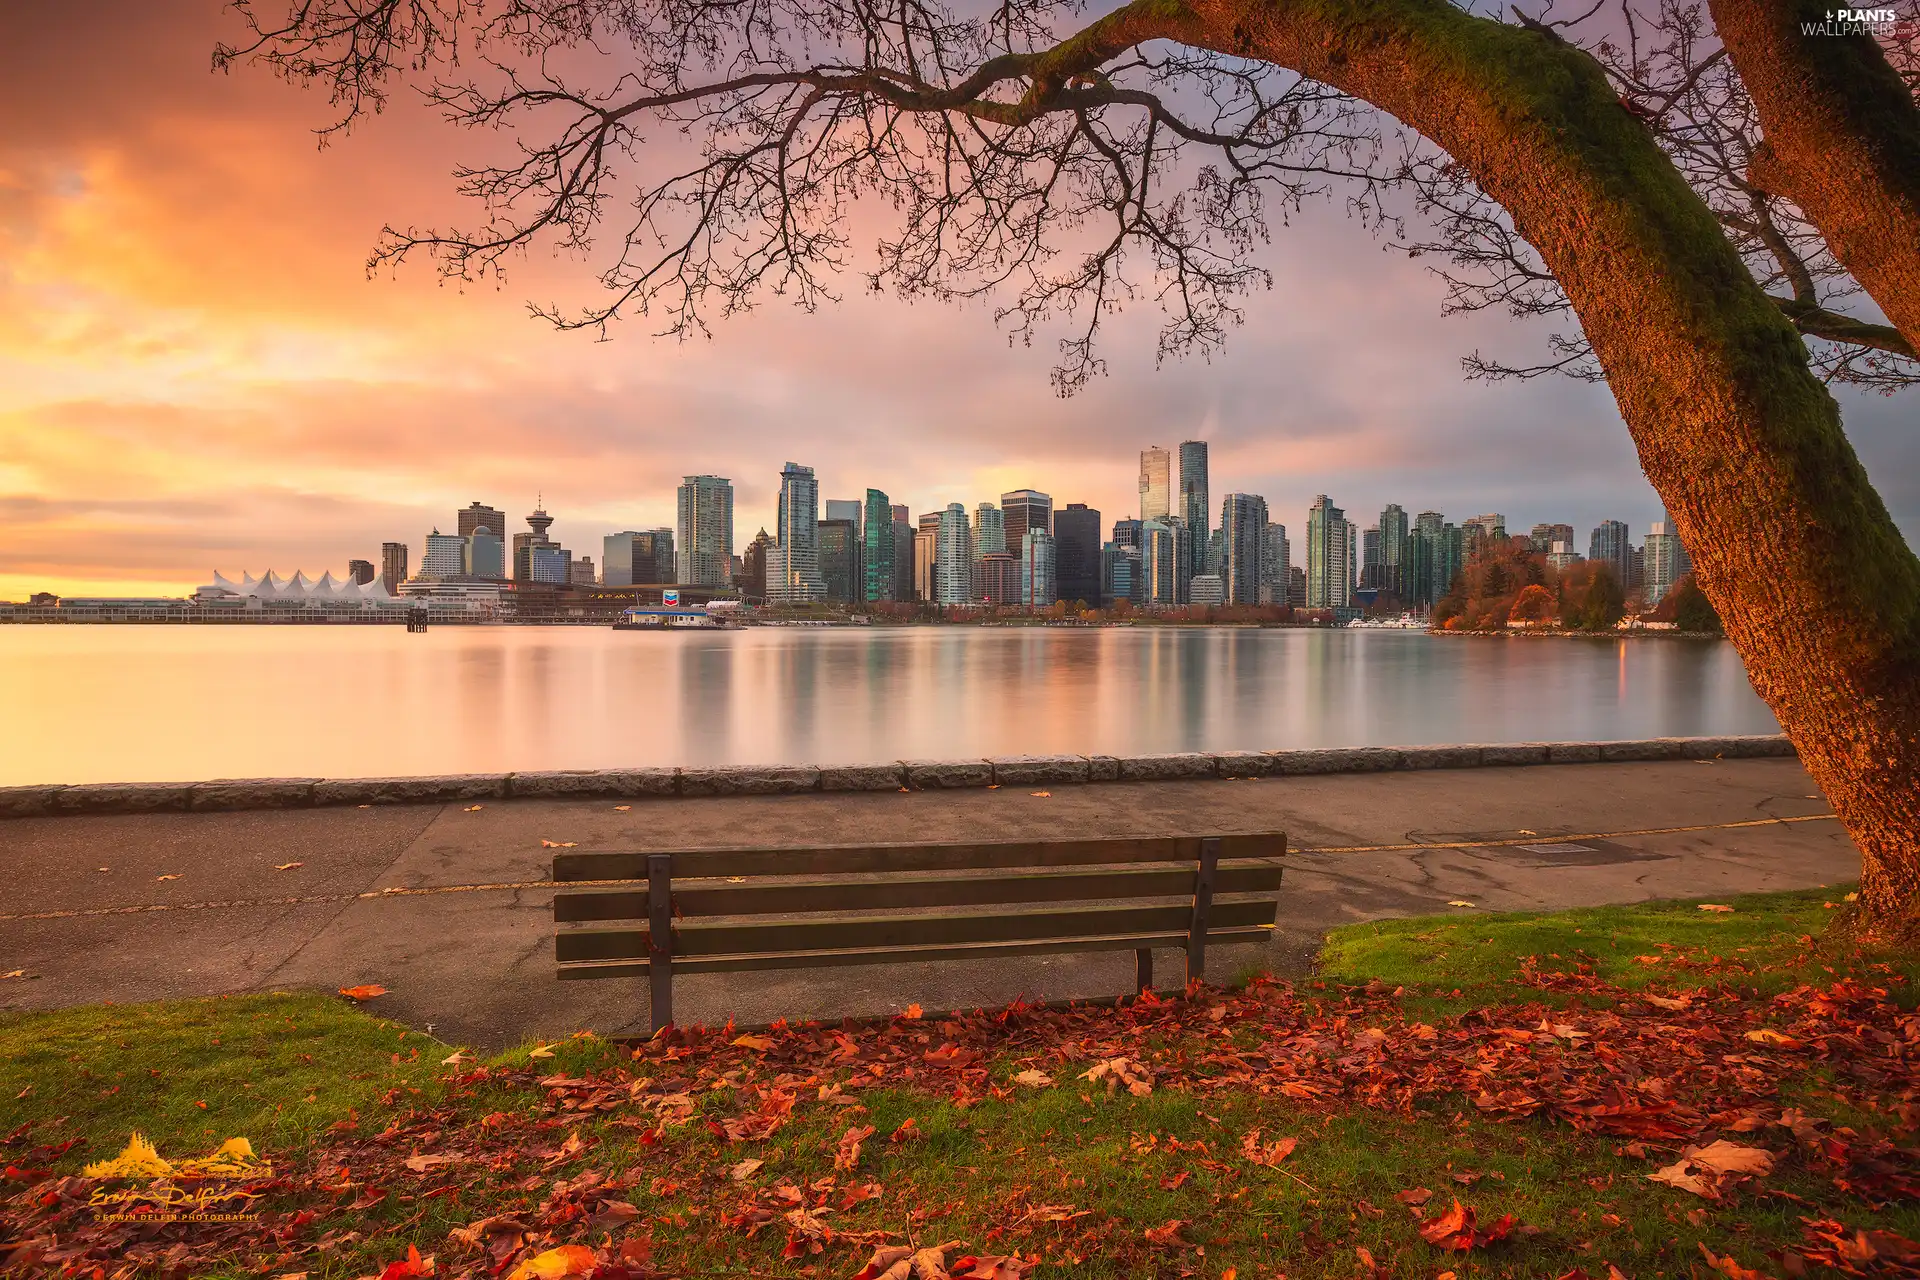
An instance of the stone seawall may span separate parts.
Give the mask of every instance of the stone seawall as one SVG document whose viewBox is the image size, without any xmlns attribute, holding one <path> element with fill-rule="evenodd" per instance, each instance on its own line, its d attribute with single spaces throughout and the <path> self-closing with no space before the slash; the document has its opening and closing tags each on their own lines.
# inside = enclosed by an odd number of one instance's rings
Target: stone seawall
<svg viewBox="0 0 1920 1280">
<path fill-rule="evenodd" d="M 227 779 L 188 783 L 113 783 L 0 787 L 0 817 L 249 810 L 357 805 L 471 803 L 492 800 L 597 796 L 640 799 L 1009 786 L 1046 786 L 1176 779 L 1224 779 L 1388 771 L 1636 761 L 1794 756 L 1795 750 L 1784 734 L 1615 741 L 1175 753 L 1137 756 L 1063 755 L 903 761 L 867 764 L 673 767 L 346 779 L 293 778 Z"/>
</svg>

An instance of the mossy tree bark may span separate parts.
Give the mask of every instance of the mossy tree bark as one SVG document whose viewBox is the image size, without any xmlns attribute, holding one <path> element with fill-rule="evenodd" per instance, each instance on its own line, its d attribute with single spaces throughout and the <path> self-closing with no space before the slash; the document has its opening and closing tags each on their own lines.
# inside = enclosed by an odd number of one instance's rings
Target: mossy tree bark
<svg viewBox="0 0 1920 1280">
<path fill-rule="evenodd" d="M 1803 26 L 1825 27 L 1826 0 L 1712 0 L 1715 27 L 1754 104 L 1765 137 L 1749 178 L 1763 189 L 1792 200 L 1819 229 L 1836 258 L 1866 290 L 1913 349 L 1920 349 L 1920 109 L 1876 42 L 1869 35 L 1803 34 Z"/>
<path fill-rule="evenodd" d="M 1906 935 L 1920 919 L 1920 565 L 1896 528 L 1844 434 L 1836 404 L 1809 370 L 1802 340 L 1749 274 L 1710 214 L 1584 54 L 1542 32 L 1472 17 L 1439 0 L 1136 0 L 1057 49 L 1058 76 L 1037 67 L 1032 93 L 1151 37 L 1287 66 L 1379 106 L 1445 148 L 1503 205 L 1561 282 L 1601 363 L 1646 472 L 1691 550 L 1698 579 L 1717 609 L 1754 685 L 1792 739 L 1863 855 L 1863 911 L 1870 929 Z"/>
</svg>

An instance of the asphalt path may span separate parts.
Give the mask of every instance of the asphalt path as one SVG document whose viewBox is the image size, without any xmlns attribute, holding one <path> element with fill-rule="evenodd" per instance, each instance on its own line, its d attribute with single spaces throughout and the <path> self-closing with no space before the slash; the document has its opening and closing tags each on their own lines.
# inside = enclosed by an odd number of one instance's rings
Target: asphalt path
<svg viewBox="0 0 1920 1280">
<path fill-rule="evenodd" d="M 558 983 L 553 974 L 549 840 L 588 850 L 811 845 L 821 843 L 1285 831 L 1291 845 L 1274 943 L 1209 949 L 1209 976 L 1223 980 L 1249 965 L 1303 973 L 1328 927 L 1411 914 L 1554 908 L 1819 886 L 1857 877 L 1859 856 L 1796 760 L 1738 759 L 1065 786 L 1041 796 L 1020 788 L 655 800 L 491 801 L 474 810 L 462 805 L 29 818 L 0 821 L 0 975 L 0 1008 L 40 1008 L 256 991 L 383 984 L 380 1012 L 480 1049 L 589 1029 L 605 1034 L 645 1033 L 645 979 Z M 929 1009 L 1119 993 L 1131 982 L 1132 956 L 1120 953 L 680 977 L 675 991 L 682 1022 L 873 1015 L 917 1003 Z M 1158 956 L 1160 975 L 1178 981 L 1179 952 Z"/>
</svg>

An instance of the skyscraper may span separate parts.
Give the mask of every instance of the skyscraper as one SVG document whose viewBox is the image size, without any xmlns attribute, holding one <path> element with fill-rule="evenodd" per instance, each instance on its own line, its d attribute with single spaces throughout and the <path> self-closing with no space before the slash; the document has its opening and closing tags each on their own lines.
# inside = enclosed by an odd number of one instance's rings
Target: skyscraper
<svg viewBox="0 0 1920 1280">
<path fill-rule="evenodd" d="M 436 527 L 427 537 L 420 572 L 423 578 L 445 578 L 459 576 L 465 572 L 465 540 L 457 535 L 441 534 Z"/>
<path fill-rule="evenodd" d="M 982 503 L 975 510 L 972 529 L 974 557 L 976 561 L 986 555 L 1008 551 L 1008 545 L 1004 511 L 990 503 Z"/>
<path fill-rule="evenodd" d="M 1191 541 L 1191 574 L 1199 574 L 1208 571 L 1206 554 L 1210 539 L 1211 525 L 1208 444 L 1203 441 L 1184 441 L 1178 446 L 1180 504 L 1177 513 L 1184 521 Z"/>
<path fill-rule="evenodd" d="M 1056 561 L 1056 579 L 1059 598 L 1071 602 L 1082 601 L 1095 607 L 1101 603 L 1100 548 L 1101 512 L 1082 503 L 1070 503 L 1053 517 Z"/>
<path fill-rule="evenodd" d="M 1140 453 L 1139 496 L 1139 517 L 1142 521 L 1165 520 L 1171 513 L 1170 454 L 1158 446 L 1151 446 Z"/>
<path fill-rule="evenodd" d="M 637 531 L 628 530 L 604 535 L 601 565 L 604 582 L 610 586 L 634 585 L 634 543 L 641 536 Z"/>
<path fill-rule="evenodd" d="M 481 524 L 476 526 L 471 533 L 462 539 L 464 564 L 463 572 L 471 576 L 497 580 L 506 578 L 505 557 L 505 545 L 502 531 Z"/>
<path fill-rule="evenodd" d="M 906 602 L 914 599 L 914 529 L 906 504 L 894 504 L 891 508 L 891 524 L 894 547 L 894 588 L 889 598 L 895 601 Z"/>
<path fill-rule="evenodd" d="M 1118 546 L 1138 548 L 1141 544 L 1142 520 L 1137 518 L 1115 520 L 1112 530 L 1112 541 Z"/>
<path fill-rule="evenodd" d="M 859 601 L 865 588 L 860 554 L 859 527 L 854 521 L 842 518 L 821 519 L 817 525 L 820 572 L 824 585 L 824 599 L 830 603 L 851 604 Z"/>
<path fill-rule="evenodd" d="M 1571 525 L 1562 523 L 1542 523 L 1534 524 L 1528 535 L 1531 551 L 1536 554 L 1550 554 L 1553 542 L 1566 542 L 1570 547 L 1573 540 L 1573 529 Z"/>
<path fill-rule="evenodd" d="M 1629 560 L 1631 549 L 1628 525 L 1618 520 L 1605 520 L 1593 529 L 1590 539 L 1588 558 L 1594 561 L 1603 561 L 1611 564 L 1623 590 L 1629 582 Z"/>
<path fill-rule="evenodd" d="M 730 479 L 711 475 L 688 475 L 678 489 L 677 518 L 677 581 L 683 584 L 724 587 L 730 583 L 733 548 L 733 491 Z"/>
<path fill-rule="evenodd" d="M 1109 540 L 1101 549 L 1102 598 L 1104 603 L 1113 604 L 1123 600 L 1132 601 L 1137 600 L 1137 586 L 1139 579 L 1140 551 L 1137 544 L 1123 545 Z"/>
<path fill-rule="evenodd" d="M 777 516 L 776 546 L 768 559 L 768 598 L 771 603 L 791 604 L 810 603 L 824 598 L 825 584 L 820 571 L 818 535 L 819 507 L 817 479 L 812 468 L 788 462 L 781 473 L 781 486 Z"/>
<path fill-rule="evenodd" d="M 1353 531 L 1342 510 L 1333 506 L 1325 494 L 1318 496 L 1309 511 L 1307 533 L 1307 606 L 1311 608 L 1347 608 L 1352 606 L 1353 569 L 1352 558 L 1354 540 Z"/>
<path fill-rule="evenodd" d="M 1409 529 L 1407 516 L 1401 505 L 1389 503 L 1382 509 L 1379 523 L 1381 558 L 1381 588 L 1403 599 L 1408 591 L 1404 566 L 1406 558 Z"/>
<path fill-rule="evenodd" d="M 742 557 L 741 591 L 750 602 L 759 603 L 766 601 L 769 553 L 776 544 L 774 538 L 762 527 L 748 545 Z"/>
<path fill-rule="evenodd" d="M 396 593 L 398 585 L 407 580 L 409 569 L 409 547 L 404 542 L 383 541 L 381 577 L 383 585 L 389 594 Z"/>
<path fill-rule="evenodd" d="M 630 530 L 603 536 L 602 584 L 623 586 L 641 584 L 675 583 L 678 579 L 673 530 L 661 528 L 643 532 Z"/>
<path fill-rule="evenodd" d="M 1135 597 L 1140 603 L 1150 606 L 1171 606 L 1178 603 L 1179 587 L 1177 567 L 1178 540 L 1176 534 L 1176 525 L 1167 519 L 1142 521 L 1139 566 L 1140 581 Z"/>
<path fill-rule="evenodd" d="M 1163 521 L 1171 537 L 1174 556 L 1172 570 L 1174 595 L 1173 603 L 1184 605 L 1190 602 L 1190 582 L 1194 574 L 1195 558 L 1190 532 L 1183 517 L 1175 513 Z"/>
<path fill-rule="evenodd" d="M 1265 499 L 1257 495 L 1233 493 L 1223 498 L 1221 527 L 1223 552 L 1219 575 L 1224 603 L 1231 605 L 1251 605 L 1260 603 L 1268 536 L 1268 508 Z"/>
<path fill-rule="evenodd" d="M 896 598 L 896 543 L 893 508 L 884 492 L 869 487 L 865 495 L 863 518 L 864 575 L 863 594 L 866 601 L 889 601 Z"/>
<path fill-rule="evenodd" d="M 507 531 L 507 520 L 502 511 L 475 501 L 457 513 L 457 535 L 468 538 L 478 527 L 484 527 L 504 539 Z"/>
<path fill-rule="evenodd" d="M 561 585 L 573 582 L 571 553 L 559 545 L 550 541 L 529 545 L 529 581 Z"/>
<path fill-rule="evenodd" d="M 355 583 L 364 585 L 372 582 L 374 575 L 374 568 L 372 562 L 364 559 L 350 559 L 348 563 L 348 579 Z"/>
<path fill-rule="evenodd" d="M 934 573 L 936 602 L 942 605 L 967 604 L 971 600 L 973 559 L 971 530 L 965 508 L 958 502 L 948 505 L 939 515 Z"/>
<path fill-rule="evenodd" d="M 1370 526 L 1361 531 L 1361 552 L 1359 582 L 1360 588 L 1377 591 L 1382 587 L 1381 532 L 1377 526 Z"/>
<path fill-rule="evenodd" d="M 1643 573 L 1646 602 L 1650 606 L 1657 605 L 1669 590 L 1690 571 L 1687 555 L 1670 518 L 1663 510 L 1662 519 L 1652 523 L 1643 546 L 1644 564 Z"/>
<path fill-rule="evenodd" d="M 1462 525 L 1469 553 L 1477 550 L 1482 543 L 1488 541 L 1503 542 L 1507 536 L 1504 515 L 1496 513 L 1477 515 Z"/>
<path fill-rule="evenodd" d="M 857 524 L 862 518 L 862 502 L 858 500 L 827 500 L 825 504 L 825 519 L 849 520 Z"/>
<path fill-rule="evenodd" d="M 1020 572 L 1021 603 L 1031 607 L 1051 606 L 1058 598 L 1057 581 L 1057 549 L 1054 536 L 1045 529 L 1028 529 L 1023 539 Z"/>
<path fill-rule="evenodd" d="M 536 509 L 525 518 L 531 532 L 513 534 L 511 543 L 513 555 L 512 575 L 514 579 L 524 581 L 535 580 L 532 571 L 532 551 L 540 547 L 557 548 L 557 544 L 550 539 L 547 532 L 554 520 L 537 502 Z"/>
<path fill-rule="evenodd" d="M 1052 533 L 1052 501 L 1050 495 L 1031 490 L 1018 490 L 1001 495 L 1000 505 L 1004 523 L 1005 549 L 1017 552 L 1024 546 L 1025 535 L 1032 529 Z"/>
<path fill-rule="evenodd" d="M 938 532 L 943 513 L 922 513 L 914 535 L 913 558 L 913 595 L 916 600 L 929 603 L 937 602 L 938 588 L 936 574 L 938 559 Z"/>
<path fill-rule="evenodd" d="M 679 581 L 674 530 L 662 527 L 644 531 L 627 530 L 604 536 L 601 565 L 602 585 L 619 586 L 646 584 L 671 584 Z"/>
<path fill-rule="evenodd" d="M 1289 589 L 1291 564 L 1290 549 L 1286 528 L 1283 524 L 1269 522 L 1266 527 L 1261 576 L 1262 580 L 1260 602 L 1264 604 L 1285 605 L 1289 603 Z"/>
<path fill-rule="evenodd" d="M 1005 551 L 987 554 L 978 561 L 975 576 L 975 597 L 982 602 L 995 605 L 1015 605 L 1021 602 L 1021 579 L 1019 558 Z"/>
</svg>

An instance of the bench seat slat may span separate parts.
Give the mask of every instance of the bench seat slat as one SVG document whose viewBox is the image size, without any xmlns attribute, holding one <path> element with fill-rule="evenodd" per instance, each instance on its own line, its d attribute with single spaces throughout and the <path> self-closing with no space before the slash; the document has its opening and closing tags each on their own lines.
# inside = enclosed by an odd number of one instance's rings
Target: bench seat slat
<svg viewBox="0 0 1920 1280">
<path fill-rule="evenodd" d="M 1061 940 L 1037 940 L 843 949 L 774 954 L 720 955 L 687 959 L 675 958 L 674 974 L 749 971 L 990 958 L 1011 955 L 1130 950 L 1184 945 L 1187 935 L 1181 932 L 1092 936 Z M 649 972 L 648 960 L 642 959 L 588 961 L 560 964 L 555 975 L 562 981 L 641 976 Z M 1274 926 L 1270 924 L 1209 931 L 1209 945 L 1269 942 Z"/>
<path fill-rule="evenodd" d="M 1041 903 L 1186 896 L 1194 892 L 1195 870 L 1188 868 L 1122 868 L 1096 872 L 1078 871 L 862 881 L 831 880 L 773 883 L 675 885 L 672 895 L 675 912 L 682 917 L 776 914 L 821 911 L 895 910 L 1005 903 Z M 556 893 L 553 908 L 556 923 L 647 919 L 649 912 L 648 893 L 642 890 L 565 890 Z M 1278 890 L 1284 867 L 1275 862 L 1221 868 L 1214 891 L 1223 895 Z"/>
<path fill-rule="evenodd" d="M 674 881 L 687 879 L 769 875 L 817 876 L 865 873 L 1056 867 L 1147 862 L 1198 862 L 1201 836 L 1078 839 L 1074 840 L 826 846 L 813 848 L 711 849 L 672 850 Z M 647 852 L 574 852 L 554 855 L 551 877 L 558 883 L 645 879 Z M 1220 861 L 1275 858 L 1285 855 L 1284 833 L 1221 835 Z"/>
<path fill-rule="evenodd" d="M 1127 934 L 1186 934 L 1191 922 L 1190 905 L 1160 905 L 1041 909 L 992 913 L 928 914 L 734 924 L 694 924 L 674 927 L 672 945 L 675 961 L 709 956 L 865 949 L 921 945 L 1054 940 Z M 647 930 L 639 928 L 564 930 L 555 935 L 557 961 L 629 959 L 647 954 Z M 1221 929 L 1273 923 L 1277 903 L 1269 899 L 1220 903 L 1214 918 Z"/>
</svg>

